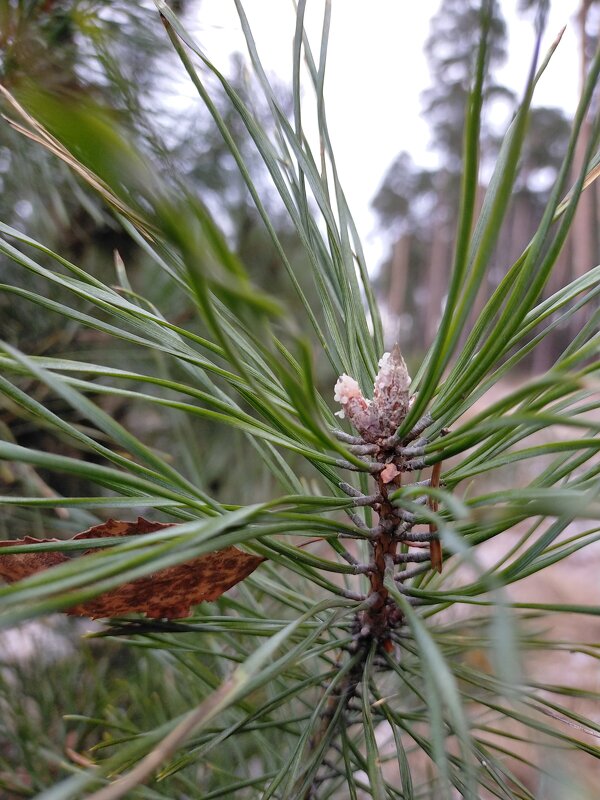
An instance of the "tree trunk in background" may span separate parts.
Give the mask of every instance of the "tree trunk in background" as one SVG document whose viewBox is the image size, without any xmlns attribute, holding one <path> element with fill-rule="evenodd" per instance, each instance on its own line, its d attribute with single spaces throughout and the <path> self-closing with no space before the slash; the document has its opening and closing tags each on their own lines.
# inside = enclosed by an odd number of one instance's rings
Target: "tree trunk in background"
<svg viewBox="0 0 600 800">
<path fill-rule="evenodd" d="M 572 271 L 572 278 L 582 275 L 597 263 L 596 227 L 594 193 L 588 189 L 582 193 L 574 219 L 571 233 Z M 580 86 L 583 87 L 587 73 L 588 63 L 586 44 L 586 23 L 591 0 L 582 0 L 577 16 L 580 44 Z M 573 168 L 575 179 L 584 166 L 585 154 L 590 138 L 590 124 L 587 118 L 583 124 L 575 152 Z M 572 321 L 572 328 L 574 332 L 581 327 L 583 321 L 581 315 L 577 314 Z"/>
<path fill-rule="evenodd" d="M 448 288 L 448 279 L 450 272 L 448 239 L 447 238 L 445 225 L 433 223 L 433 235 L 427 272 L 423 284 L 426 294 L 424 306 L 424 332 L 425 336 L 424 347 L 429 347 L 437 332 L 442 312 L 442 304 Z"/>
<path fill-rule="evenodd" d="M 406 292 L 409 268 L 410 268 L 410 254 L 412 237 L 408 234 L 403 234 L 396 242 L 393 247 L 389 286 L 387 302 L 389 313 L 392 319 L 392 325 L 406 308 Z"/>
<path fill-rule="evenodd" d="M 502 259 L 503 273 L 522 255 L 530 240 L 535 229 L 536 220 L 540 213 L 536 213 L 534 201 L 529 193 L 524 192 L 517 195 L 513 206 L 509 237 L 506 243 L 508 259 Z"/>
<path fill-rule="evenodd" d="M 573 254 L 573 277 L 581 276 L 595 264 L 597 259 L 595 213 L 594 193 L 586 189 L 581 195 L 573 224 L 572 234 Z M 587 72 L 588 64 L 586 48 L 586 22 L 591 0 L 583 0 L 577 16 L 580 42 L 580 84 L 583 88 Z M 574 158 L 574 179 L 584 166 L 585 152 L 590 140 L 590 124 L 588 118 L 583 123 Z"/>
<path fill-rule="evenodd" d="M 475 299 L 471 316 L 473 321 L 481 313 L 490 294 L 491 281 L 494 280 L 490 274 L 487 274 L 483 281 L 479 291 Z M 476 194 L 474 224 L 476 225 L 480 215 L 485 197 L 486 191 L 486 187 L 478 183 Z M 463 337 L 464 341 L 469 331 L 465 331 Z"/>
</svg>

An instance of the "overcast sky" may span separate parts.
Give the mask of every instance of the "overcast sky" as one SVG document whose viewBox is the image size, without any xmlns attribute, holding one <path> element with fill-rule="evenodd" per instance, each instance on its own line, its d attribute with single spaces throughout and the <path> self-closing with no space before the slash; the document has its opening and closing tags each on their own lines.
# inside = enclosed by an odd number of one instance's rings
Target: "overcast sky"
<svg viewBox="0 0 600 800">
<path fill-rule="evenodd" d="M 407 150 L 417 162 L 432 167 L 435 163 L 429 144 L 428 128 L 421 118 L 420 93 L 430 85 L 430 76 L 423 50 L 431 18 L 440 7 L 440 0 L 422 0 L 418 3 L 395 0 L 334 0 L 326 81 L 326 100 L 329 126 L 342 181 L 372 268 L 383 254 L 385 245 L 376 229 L 369 205 L 391 163 L 400 151 Z M 575 19 L 576 4 L 571 0 L 553 0 L 542 50 L 548 47 L 563 26 L 567 25 L 565 36 L 536 92 L 536 104 L 560 106 L 570 113 L 574 110 L 579 92 Z M 279 0 L 245 0 L 244 5 L 265 67 L 283 80 L 291 80 L 291 46 L 294 28 L 293 4 Z M 205 51 L 220 65 L 226 66 L 228 54 L 234 51 L 246 52 L 233 0 L 202 0 L 198 19 L 191 25 Z M 532 20 L 519 19 L 516 10 L 518 0 L 499 0 L 509 28 L 508 63 L 496 73 L 499 80 L 520 94 L 525 82 L 534 41 Z M 309 0 L 307 6 L 307 29 L 317 50 L 324 0 Z"/>
</svg>

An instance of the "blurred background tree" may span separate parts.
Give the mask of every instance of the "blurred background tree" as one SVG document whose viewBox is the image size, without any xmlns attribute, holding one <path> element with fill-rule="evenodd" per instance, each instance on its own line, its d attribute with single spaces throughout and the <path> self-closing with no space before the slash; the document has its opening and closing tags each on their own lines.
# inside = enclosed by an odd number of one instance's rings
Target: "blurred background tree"
<svg viewBox="0 0 600 800">
<path fill-rule="evenodd" d="M 127 131 L 161 176 L 176 192 L 182 186 L 218 212 L 219 224 L 255 279 L 285 298 L 290 308 L 297 310 L 300 303 L 291 289 L 234 159 L 206 109 L 194 100 L 173 103 L 185 81 L 181 65 L 156 21 L 153 4 L 89 0 L 35 0 L 29 3 L 3 3 L 0 12 L 0 59 L 2 82 L 16 94 L 34 86 L 70 104 L 95 102 Z M 161 311 L 177 322 L 194 324 L 198 333 L 202 332 L 189 301 L 123 229 L 120 222 L 60 160 L 3 124 L 0 128 L 0 218 L 107 281 L 140 291 L 149 301 L 160 299 Z M 91 362 L 107 358 L 117 366 L 127 359 L 127 343 L 118 354 L 102 335 L 65 322 L 59 315 L 33 313 L 29 301 L 0 292 L 0 337 L 39 354 L 85 352 Z M 223 440 L 243 448 L 242 435 L 196 420 L 192 430 L 166 430 L 160 416 L 136 414 L 127 402 L 118 403 L 104 399 L 99 401 L 115 418 L 130 425 L 160 449 L 179 436 L 182 444 L 194 439 L 212 452 L 206 486 L 218 495 L 236 483 L 250 497 L 255 488 L 243 476 L 243 460 L 230 464 Z M 64 443 L 32 426 L 22 412 L 4 399 L 0 411 L 0 421 L 18 443 L 69 454 Z M 256 185 L 264 186 L 269 177 L 240 119 L 217 86 L 217 102 Z M 230 82 L 267 127 L 266 101 L 249 86 L 244 59 L 233 52 L 230 65 Z M 267 207 L 292 262 L 302 263 L 305 255 L 286 216 L 265 191 Z M 35 280 L 4 257 L 0 257 L 0 282 L 31 288 Z M 3 516 L 2 526 L 10 520 L 11 532 L 31 532 L 32 514 L 15 509 Z M 14 492 L 31 492 L 39 479 L 30 472 L 4 475 Z M 179 14 L 191 16 L 201 13 L 201 0 L 183 0 L 172 5 Z M 72 529 L 94 521 L 74 512 L 70 523 L 54 520 L 58 529 Z M 315 296 L 306 268 L 296 270 L 306 296 Z M 189 474 L 200 480 L 185 444 L 179 451 Z M 66 495 L 83 489 L 67 477 L 55 487 Z M 259 470 L 253 475 L 256 483 L 269 479 Z M 57 299 L 61 291 L 51 288 L 51 298 Z M 123 267 L 116 272 L 115 253 Z M 173 416 L 173 426 L 181 425 L 180 417 Z"/>
<path fill-rule="evenodd" d="M 444 289 L 452 260 L 457 210 L 455 201 L 461 177 L 461 154 L 465 107 L 472 68 L 478 20 L 478 3 L 444 0 L 433 18 L 426 47 L 433 85 L 422 94 L 423 114 L 431 128 L 431 147 L 439 163 L 435 169 L 420 167 L 408 153 L 401 153 L 388 170 L 372 203 L 382 231 L 395 237 L 378 279 L 390 338 L 409 343 L 413 351 L 423 353 L 435 335 L 443 307 Z M 481 297 L 499 283 L 507 264 L 512 263 L 532 236 L 538 224 L 550 190 L 556 178 L 569 133 L 570 120 L 561 108 L 534 107 L 521 159 L 520 173 L 506 224 L 496 247 L 497 270 L 489 270 L 488 285 L 482 288 Z M 500 3 L 494 3 L 491 22 L 490 75 L 487 83 L 481 142 L 482 160 L 480 196 L 484 193 L 490 165 L 498 153 L 499 133 L 516 108 L 517 98 L 511 90 L 494 79 L 494 72 L 506 58 L 507 30 Z M 560 256 L 560 265 L 547 289 L 547 293 L 598 263 L 600 252 L 597 233 L 600 220 L 595 186 L 583 196 L 573 229 Z M 581 75 L 585 74 L 589 63 L 591 44 L 597 42 L 599 3 L 582 0 L 577 18 L 579 26 Z M 557 330 L 526 364 L 535 371 L 546 367 L 564 341 L 567 331 Z M 578 143 L 578 154 L 573 170 L 577 174 L 590 136 L 589 127 Z M 523 0 L 519 10 L 526 15 L 539 6 L 538 0 Z M 581 314 L 571 321 L 571 329 L 582 324 Z M 474 317 L 481 309 L 479 303 L 473 309 Z"/>
<path fill-rule="evenodd" d="M 152 4 L 89 0 L 67 1 L 34 0 L 30 3 L 4 3 L 0 12 L 0 73 L 4 84 L 16 94 L 32 85 L 62 97 L 68 103 L 93 100 L 114 115 L 115 123 L 131 133 L 141 151 L 151 158 L 162 179 L 191 187 L 209 208 L 213 205 L 219 208 L 219 222 L 255 272 L 264 269 L 279 290 L 281 272 L 273 266 L 273 251 L 261 231 L 253 203 L 227 147 L 207 111 L 194 101 L 171 103 L 182 83 L 182 69 L 160 27 L 155 26 Z M 118 250 L 131 278 L 135 279 L 136 263 L 143 255 L 114 219 L 61 162 L 5 125 L 0 128 L 0 172 L 3 190 L 0 200 L 1 219 L 52 246 L 58 245 L 66 258 L 87 263 L 105 277 L 114 270 L 113 251 Z M 223 101 L 225 119 L 259 186 L 267 176 L 236 113 Z M 232 53 L 230 80 L 241 97 L 251 105 L 257 118 L 265 120 L 267 111 L 256 93 L 250 101 L 243 58 Z M 37 325 L 52 327 L 52 318 L 33 320 L 10 300 L 13 335 L 23 341 L 40 335 Z M 201 0 L 183 0 L 172 5 L 176 12 L 191 16 L 200 12 Z M 292 238 L 283 213 L 278 217 L 282 235 Z M 167 288 L 158 274 L 156 292 L 163 299 Z M 3 272 L 11 268 L 5 259 L 0 266 Z M 276 208 L 268 209 L 276 217 Z"/>
</svg>

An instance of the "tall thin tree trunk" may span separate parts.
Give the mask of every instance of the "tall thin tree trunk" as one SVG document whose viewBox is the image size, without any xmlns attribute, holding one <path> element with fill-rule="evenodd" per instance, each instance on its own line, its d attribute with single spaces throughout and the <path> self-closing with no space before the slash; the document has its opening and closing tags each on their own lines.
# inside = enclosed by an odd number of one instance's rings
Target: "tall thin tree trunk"
<svg viewBox="0 0 600 800">
<path fill-rule="evenodd" d="M 570 237 L 572 246 L 572 277 L 579 277 L 594 266 L 597 261 L 597 249 L 596 226 L 594 194 L 588 189 L 580 196 L 576 213 L 574 218 Z M 577 17 L 580 42 L 580 83 L 583 88 L 588 67 L 588 62 L 586 44 L 586 23 L 591 0 L 582 0 Z M 585 119 L 582 126 L 574 157 L 574 178 L 578 175 L 584 166 L 585 158 L 585 152 L 589 144 L 591 131 L 589 120 Z M 574 335 L 584 322 L 585 316 L 579 313 L 572 318 L 571 329 Z"/>
<path fill-rule="evenodd" d="M 393 247 L 390 274 L 389 289 L 387 301 L 388 310 L 392 318 L 392 324 L 406 308 L 406 291 L 408 279 L 408 274 L 410 266 L 410 254 L 412 239 L 411 234 L 403 234 L 396 242 Z"/>
<path fill-rule="evenodd" d="M 433 225 L 433 237 L 430 252 L 429 262 L 424 287 L 426 291 L 426 297 L 424 305 L 425 318 L 424 322 L 425 342 L 423 343 L 425 347 L 429 346 L 433 340 L 438 329 L 442 311 L 442 304 L 448 288 L 448 277 L 450 273 L 448 238 L 447 239 L 445 226 L 440 224 Z"/>
<path fill-rule="evenodd" d="M 589 191 L 584 191 L 580 198 L 572 229 L 573 259 L 573 277 L 577 277 L 583 274 L 595 264 L 597 259 L 596 242 L 595 208 L 593 193 Z M 580 42 L 580 81 L 583 88 L 588 67 L 588 61 L 586 47 L 586 22 L 591 0 L 582 0 L 577 17 Z M 576 177 L 584 166 L 585 155 L 590 139 L 590 124 L 588 118 L 583 123 L 574 158 L 574 170 Z"/>
</svg>

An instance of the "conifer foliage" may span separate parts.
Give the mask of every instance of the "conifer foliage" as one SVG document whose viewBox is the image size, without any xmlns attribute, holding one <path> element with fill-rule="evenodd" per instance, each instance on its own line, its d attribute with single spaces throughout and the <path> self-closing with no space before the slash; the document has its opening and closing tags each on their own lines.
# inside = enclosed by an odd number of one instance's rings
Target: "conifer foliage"
<svg viewBox="0 0 600 800">
<path fill-rule="evenodd" d="M 147 25 L 162 23 L 165 36 L 231 154 L 295 301 L 275 293 L 264 272 L 243 261 L 194 187 L 155 168 L 151 157 L 105 108 L 32 85 L 3 91 L 8 125 L 70 167 L 80 187 L 100 198 L 142 254 L 142 275 L 130 280 L 126 261 L 116 255 L 114 280 L 106 280 L 5 223 L 0 223 L 0 253 L 34 279 L 36 290 L 5 282 L 0 290 L 99 338 L 105 346 L 47 355 L 0 343 L 0 393 L 15 417 L 44 432 L 48 446 L 31 448 L 7 432 L 0 442 L 1 463 L 30 475 L 27 493 L 1 496 L 4 507 L 31 510 L 33 541 L 6 537 L 1 549 L 0 623 L 5 629 L 59 610 L 106 617 L 96 638 L 117 648 L 130 667 L 124 686 L 91 709 L 74 691 L 62 736 L 44 740 L 31 760 L 28 747 L 44 733 L 19 727 L 20 694 L 5 692 L 1 700 L 22 736 L 14 738 L 22 762 L 0 774 L 9 790 L 51 798 L 303 798 L 531 798 L 562 795 L 571 760 L 581 758 L 578 793 L 586 797 L 585 769 L 599 757 L 598 724 L 572 698 L 599 700 L 595 686 L 574 687 L 569 667 L 561 684 L 538 681 L 527 674 L 530 654 L 598 659 L 594 642 L 569 641 L 554 632 L 549 620 L 599 613 L 587 598 L 570 604 L 528 598 L 529 580 L 556 564 L 569 574 L 569 557 L 598 542 L 598 305 L 600 268 L 589 265 L 573 280 L 545 295 L 582 191 L 597 177 L 600 116 L 590 105 L 600 70 L 600 53 L 594 56 L 556 180 L 533 238 L 493 290 L 485 280 L 517 179 L 534 89 L 558 43 L 540 57 L 541 28 L 521 104 L 503 140 L 484 201 L 478 202 L 479 141 L 495 3 L 483 0 L 465 117 L 453 260 L 437 332 L 421 364 L 385 338 L 364 257 L 336 167 L 324 102 L 331 5 L 324 3 L 321 41 L 309 42 L 304 26 L 306 2 L 298 1 L 292 49 L 291 102 L 283 105 L 263 66 L 241 0 L 235 0 L 255 83 L 271 114 L 264 125 L 168 5 L 160 0 Z M 584 308 L 585 322 L 545 372 L 525 379 L 516 371 L 525 357 Z M 230 129 L 231 118 L 244 127 L 279 199 L 277 216 Z M 300 246 L 312 283 L 310 293 L 274 217 L 284 215 Z M 210 460 L 219 457 L 240 478 L 224 492 L 211 481 Z M 205 423 L 228 430 L 231 443 L 212 454 L 199 433 Z M 145 440 L 143 421 L 154 415 L 171 434 L 160 448 Z M 592 132 L 574 186 L 568 182 L 583 121 Z M 315 96 L 320 140 L 312 143 L 303 123 L 307 98 Z M 158 275 L 171 288 L 169 311 L 143 291 Z M 165 598 L 149 609 L 131 601 L 142 585 L 147 599 L 160 584 Z M 81 493 L 60 493 L 65 474 L 81 481 Z M 172 313 L 173 296 L 193 315 Z M 111 412 L 124 402 L 132 411 L 123 417 Z M 481 309 L 474 325 L 468 323 L 477 298 Z M 193 578 L 212 589 L 194 594 Z M 33 558 L 35 571 L 14 572 Z"/>
</svg>

